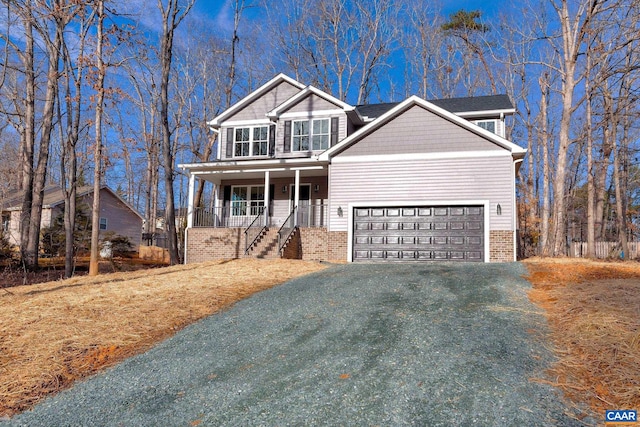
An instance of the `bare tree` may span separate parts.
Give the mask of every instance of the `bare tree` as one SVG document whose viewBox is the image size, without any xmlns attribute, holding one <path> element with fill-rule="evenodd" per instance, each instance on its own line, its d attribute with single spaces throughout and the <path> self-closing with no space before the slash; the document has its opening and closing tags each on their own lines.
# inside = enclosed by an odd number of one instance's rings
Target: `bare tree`
<svg viewBox="0 0 640 427">
<path fill-rule="evenodd" d="M 164 162 L 164 176 L 166 200 L 165 217 L 171 265 L 179 263 L 178 246 L 175 219 L 175 204 L 173 182 L 174 184 L 174 159 L 169 118 L 169 81 L 173 52 L 173 43 L 175 30 L 193 6 L 195 0 L 190 0 L 182 6 L 178 0 L 167 0 L 167 5 L 163 4 L 162 0 L 158 0 L 158 7 L 161 13 L 163 26 L 161 36 L 160 59 L 161 66 L 160 97 L 160 118 L 162 133 L 162 155 Z"/>
<path fill-rule="evenodd" d="M 104 21 L 105 17 L 104 8 L 104 0 L 96 0 L 96 30 L 97 28 L 95 57 L 96 65 L 96 78 L 94 86 L 96 91 L 95 104 L 95 118 L 94 125 L 95 131 L 93 192 L 92 213 L 92 225 L 89 275 L 94 276 L 99 274 L 99 243 L 100 221 L 100 190 L 102 182 L 102 156 L 103 146 L 102 135 L 103 117 L 105 93 L 104 83 L 106 72 L 106 66 L 103 55 L 104 36 Z"/>
</svg>

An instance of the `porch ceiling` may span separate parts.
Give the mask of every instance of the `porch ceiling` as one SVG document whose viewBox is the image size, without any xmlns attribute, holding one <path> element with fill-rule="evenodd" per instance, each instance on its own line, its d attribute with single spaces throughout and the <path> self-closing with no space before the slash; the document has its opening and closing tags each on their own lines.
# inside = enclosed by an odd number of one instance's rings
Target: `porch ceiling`
<svg viewBox="0 0 640 427">
<path fill-rule="evenodd" d="M 289 178 L 294 179 L 296 170 L 300 170 L 300 177 L 305 177 L 328 176 L 328 164 L 318 162 L 314 164 L 296 165 L 285 164 L 264 166 L 256 165 L 252 165 L 248 167 L 238 167 L 241 165 L 220 165 L 212 167 L 204 164 L 200 165 L 186 165 L 185 169 L 189 169 L 190 173 L 200 179 L 211 182 L 218 183 L 222 180 L 243 179 L 263 179 L 266 171 L 270 171 L 270 179 L 279 178 Z"/>
</svg>

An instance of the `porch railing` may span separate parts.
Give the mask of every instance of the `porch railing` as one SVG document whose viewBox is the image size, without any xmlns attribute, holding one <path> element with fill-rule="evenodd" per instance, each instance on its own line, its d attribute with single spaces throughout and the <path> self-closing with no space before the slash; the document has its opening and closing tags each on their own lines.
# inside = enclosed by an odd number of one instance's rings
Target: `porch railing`
<svg viewBox="0 0 640 427">
<path fill-rule="evenodd" d="M 252 207 L 243 212 L 230 206 L 225 207 L 209 208 L 195 208 L 193 214 L 193 227 L 232 228 L 247 228 L 255 220 L 258 207 Z M 299 207 L 296 213 L 298 226 L 302 228 L 315 227 L 325 227 L 328 222 L 328 205 L 312 205 Z M 293 218 L 290 214 L 284 221 L 282 216 L 269 216 L 269 226 L 275 226 L 284 225 L 289 220 Z M 272 203 L 269 210 L 270 214 L 275 211 Z M 261 207 L 260 211 L 265 208 Z"/>
<path fill-rule="evenodd" d="M 303 228 L 326 227 L 328 220 L 328 205 L 310 205 L 308 206 L 302 206 L 298 207 L 296 215 L 297 215 L 297 226 Z"/>
<path fill-rule="evenodd" d="M 284 246 L 288 240 L 291 235 L 296 229 L 294 219 L 296 215 L 296 208 L 294 208 L 286 219 L 278 231 L 278 253 L 281 254 Z"/>
<path fill-rule="evenodd" d="M 244 231 L 245 239 L 245 254 L 249 253 L 250 249 L 262 234 L 267 228 L 267 225 L 264 224 L 264 213 L 265 207 L 261 207 L 255 217 L 249 225 Z"/>
<path fill-rule="evenodd" d="M 224 207 L 210 208 L 195 208 L 193 215 L 193 227 L 235 228 L 247 228 L 255 219 L 257 212 L 261 212 L 265 207 L 261 207 L 259 211 L 254 211 L 258 207 L 252 207 L 249 211 L 250 215 L 242 215 L 247 212 L 242 212 L 229 206 Z"/>
</svg>

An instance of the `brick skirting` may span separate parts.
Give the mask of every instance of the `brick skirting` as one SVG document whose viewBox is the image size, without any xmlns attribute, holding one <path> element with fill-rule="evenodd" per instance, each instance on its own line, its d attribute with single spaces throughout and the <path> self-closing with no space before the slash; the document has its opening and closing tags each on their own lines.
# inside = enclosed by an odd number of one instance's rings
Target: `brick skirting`
<svg viewBox="0 0 640 427">
<path fill-rule="evenodd" d="M 186 230 L 187 236 L 187 262 L 192 263 L 208 261 L 216 259 L 222 259 L 239 258 L 244 255 L 244 236 L 243 229 L 239 228 L 190 228 Z"/>
<path fill-rule="evenodd" d="M 514 232 L 506 230 L 490 230 L 490 262 L 514 262 Z"/>
<path fill-rule="evenodd" d="M 240 258 L 244 256 L 244 239 L 243 228 L 191 228 L 187 230 L 187 262 L 192 263 L 224 258 Z M 323 261 L 333 260 L 346 261 L 347 257 L 347 232 L 328 232 L 326 228 L 301 228 L 295 234 L 283 252 L 283 258 Z"/>
<path fill-rule="evenodd" d="M 192 228 L 187 230 L 187 262 L 192 263 L 224 258 L 241 258 L 244 254 L 244 240 L 243 230 L 239 228 Z M 347 261 L 348 232 L 330 232 L 325 228 L 300 228 L 289 244 L 285 249 L 284 258 L 324 261 Z M 490 235 L 490 262 L 514 262 L 514 232 L 506 230 L 491 230 Z"/>
</svg>

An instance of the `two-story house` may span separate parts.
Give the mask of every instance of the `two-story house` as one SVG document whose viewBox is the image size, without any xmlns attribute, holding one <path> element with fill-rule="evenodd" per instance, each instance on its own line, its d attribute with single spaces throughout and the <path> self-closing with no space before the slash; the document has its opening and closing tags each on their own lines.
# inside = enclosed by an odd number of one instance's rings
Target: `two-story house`
<svg viewBox="0 0 640 427">
<path fill-rule="evenodd" d="M 312 86 L 305 85 L 281 73 L 209 122 L 219 141 L 215 161 L 179 165 L 189 172 L 189 204 L 185 249 L 187 262 L 246 256 L 280 256 L 307 259 L 359 261 L 472 261 L 489 262 L 514 260 L 516 223 L 515 176 L 526 150 L 505 139 L 505 117 L 516 112 L 506 95 L 427 101 L 415 96 L 398 103 L 352 106 Z M 197 208 L 192 205 L 196 178 L 214 184 L 213 208 Z"/>
</svg>

